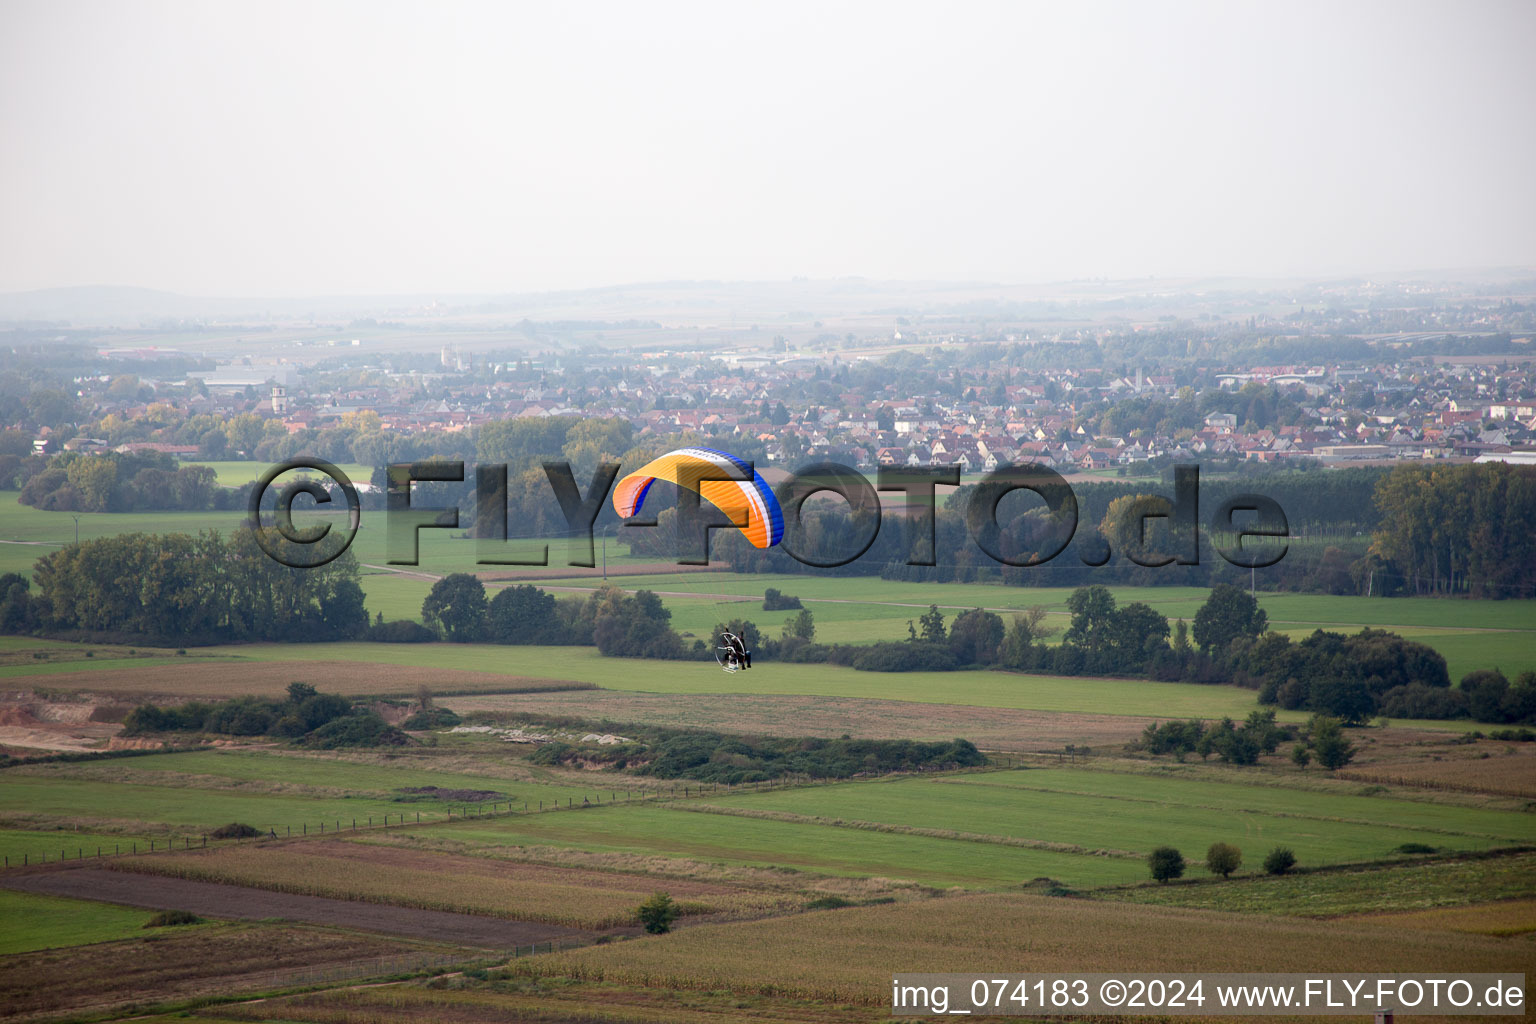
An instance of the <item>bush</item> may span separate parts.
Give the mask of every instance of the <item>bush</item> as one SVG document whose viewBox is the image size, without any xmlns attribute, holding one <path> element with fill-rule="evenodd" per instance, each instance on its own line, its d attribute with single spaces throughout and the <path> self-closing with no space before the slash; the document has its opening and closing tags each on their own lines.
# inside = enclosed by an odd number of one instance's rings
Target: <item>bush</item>
<svg viewBox="0 0 1536 1024">
<path fill-rule="evenodd" d="M 1402 844 L 1397 848 L 1398 852 L 1405 854 L 1432 854 L 1438 851 L 1436 848 L 1427 844 L 1416 842 Z"/>
<path fill-rule="evenodd" d="M 910 671 L 951 671 L 959 667 L 959 660 L 947 644 L 923 641 L 898 641 L 877 643 L 869 646 L 853 657 L 852 668 L 864 671 L 901 672 Z"/>
<path fill-rule="evenodd" d="M 637 917 L 648 933 L 657 934 L 668 932 L 679 914 L 679 908 L 667 892 L 656 892 L 636 909 Z"/>
<path fill-rule="evenodd" d="M 148 928 L 200 924 L 203 919 L 190 912 L 179 910 L 166 910 L 157 913 L 149 919 L 143 927 Z"/>
<path fill-rule="evenodd" d="M 393 620 L 372 625 L 367 631 L 366 639 L 373 642 L 392 643 L 417 643 L 436 642 L 439 638 L 436 632 L 420 623 L 410 620 Z"/>
<path fill-rule="evenodd" d="M 209 838 L 220 839 L 238 839 L 256 837 L 265 834 L 260 830 L 243 823 L 230 823 L 216 829 L 209 833 Z"/>
<path fill-rule="evenodd" d="M 1330 771 L 1343 767 L 1353 759 L 1355 748 L 1344 736 L 1339 721 L 1320 715 L 1315 715 L 1308 727 L 1311 739 L 1311 747 L 1319 764 Z"/>
<path fill-rule="evenodd" d="M 300 741 L 303 745 L 320 749 L 360 746 L 401 746 L 410 744 L 412 740 L 401 730 L 389 725 L 375 712 L 367 711 L 351 714 L 331 721 L 310 733 Z"/>
<path fill-rule="evenodd" d="M 1178 849 L 1167 846 L 1162 846 L 1153 850 L 1148 856 L 1148 862 L 1152 877 L 1161 883 L 1165 883 L 1169 880 L 1182 877 L 1185 870 L 1185 861 Z"/>
<path fill-rule="evenodd" d="M 854 906 L 854 902 L 843 897 L 835 895 L 828 895 L 820 897 L 809 902 L 805 906 L 805 910 L 839 909 Z"/>
<path fill-rule="evenodd" d="M 797 596 L 782 594 L 777 588 L 766 588 L 762 606 L 764 610 L 772 611 L 783 610 L 797 610 L 802 608 L 802 602 Z"/>
<path fill-rule="evenodd" d="M 438 728 L 450 728 L 461 723 L 461 717 L 447 708 L 434 707 L 424 709 L 415 713 L 400 723 L 400 728 L 407 730 L 424 730 Z"/>
<path fill-rule="evenodd" d="M 1222 842 L 1218 842 L 1211 845 L 1207 851 L 1206 860 L 1207 870 L 1214 874 L 1218 874 L 1225 878 L 1240 867 L 1242 862 L 1242 857 L 1240 849 L 1232 845 Z"/>
<path fill-rule="evenodd" d="M 1271 875 L 1283 875 L 1290 871 L 1296 864 L 1296 858 L 1292 850 L 1286 847 L 1275 847 L 1265 858 L 1263 865 L 1265 871 Z"/>
</svg>

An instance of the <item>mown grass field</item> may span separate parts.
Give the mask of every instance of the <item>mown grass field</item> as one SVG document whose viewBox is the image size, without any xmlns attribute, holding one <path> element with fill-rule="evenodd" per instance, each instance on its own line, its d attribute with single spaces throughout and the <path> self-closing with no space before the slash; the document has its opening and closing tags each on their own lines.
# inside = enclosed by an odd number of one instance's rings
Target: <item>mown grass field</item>
<svg viewBox="0 0 1536 1024">
<path fill-rule="evenodd" d="M 267 644 L 204 648 L 200 654 L 261 660 L 334 660 L 357 663 L 386 657 L 391 665 L 508 672 L 524 676 L 589 682 L 610 690 L 682 694 L 792 694 L 842 698 L 867 698 L 1055 712 L 1170 718 L 1241 719 L 1258 706 L 1254 692 L 1236 687 L 1089 677 L 1059 677 L 989 670 L 894 673 L 863 672 L 838 666 L 761 662 L 748 672 L 726 676 L 710 663 L 608 658 L 589 647 L 554 647 L 447 644 L 380 645 L 361 643 L 294 645 Z M 1414 721 L 1413 727 L 1467 731 L 1477 727 L 1475 723 Z M 1304 721 L 1307 714 L 1279 710 L 1281 721 Z"/>
<path fill-rule="evenodd" d="M 270 464 L 252 461 L 232 460 L 195 460 L 179 462 L 184 466 L 206 466 L 214 469 L 218 485 L 226 487 L 238 487 L 255 481 L 270 468 Z M 374 469 L 359 463 L 338 463 L 337 468 L 347 475 L 353 483 L 368 483 Z"/>
<path fill-rule="evenodd" d="M 493 792 L 505 812 L 508 804 L 612 799 L 606 783 L 623 781 L 535 769 L 484 746 L 473 758 L 483 767 L 466 771 L 471 758 L 455 759 L 456 770 L 437 768 L 408 756 L 378 764 L 352 763 L 342 756 L 314 757 L 223 751 L 156 755 L 104 762 L 60 763 L 6 768 L 0 788 L 0 847 L 7 856 L 58 859 L 61 848 L 71 860 L 81 848 L 90 857 L 100 845 L 107 856 L 118 846 L 127 854 L 136 840 L 142 853 L 151 838 L 162 848 L 169 838 L 184 847 L 188 838 L 198 847 L 205 832 L 234 821 L 286 836 L 321 832 L 350 831 L 355 820 L 360 828 L 390 820 L 448 820 L 450 807 L 461 814 L 465 803 L 405 798 L 399 789 L 424 786 Z"/>
<path fill-rule="evenodd" d="M 142 834 L 129 830 L 118 832 L 79 830 L 66 826 L 61 818 L 58 827 L 45 830 L 7 827 L 0 823 L 0 853 L 6 866 L 13 867 L 95 856 L 99 848 L 104 856 L 113 856 L 119 853 L 130 853 L 135 849 L 148 851 L 149 832 Z"/>
<path fill-rule="evenodd" d="M 914 835 L 833 828 L 815 824 L 754 819 L 686 811 L 646 805 L 559 812 L 463 822 L 400 835 L 428 841 L 449 840 L 475 847 L 562 847 L 605 853 L 637 853 L 750 866 L 775 866 L 833 875 L 902 879 L 940 887 L 956 886 L 994 888 L 1019 884 L 1039 876 L 1070 880 L 1082 886 L 1132 882 L 1146 873 L 1140 860 L 1077 855 L 1042 849 Z"/>
<path fill-rule="evenodd" d="M 0 930 L 0 956 L 53 948 L 131 938 L 144 934 L 143 927 L 152 915 L 151 911 L 102 903 L 0 889 L 0 919 L 6 923 Z"/>
<path fill-rule="evenodd" d="M 855 783 L 707 798 L 708 803 L 740 813 L 777 812 L 835 821 L 885 823 L 913 828 L 946 829 L 1078 846 L 1088 852 L 1111 850 L 1142 856 L 1158 845 L 1173 845 L 1197 861 L 1212 842 L 1225 841 L 1243 848 L 1249 870 L 1257 870 L 1263 855 L 1276 845 L 1292 847 L 1303 864 L 1315 865 L 1390 857 L 1401 844 L 1418 843 L 1462 851 L 1536 841 L 1536 821 L 1528 814 L 1403 801 L 1181 779 L 1175 780 L 1046 769 L 865 784 Z"/>
<path fill-rule="evenodd" d="M 1242 717 L 1257 706 L 1252 691 L 1230 687 L 1077 677 L 1053 677 L 990 671 L 907 673 L 872 673 L 834 666 L 761 663 L 748 672 L 725 676 L 712 663 L 606 658 L 590 647 L 532 647 L 464 644 L 390 645 L 339 643 L 289 646 L 269 644 L 205 648 L 200 653 L 268 661 L 303 660 L 369 661 L 385 657 L 391 664 L 506 672 L 520 675 L 590 682 L 607 689 L 669 693 L 807 694 L 838 697 L 861 697 L 1053 711 L 1155 716 Z"/>
</svg>

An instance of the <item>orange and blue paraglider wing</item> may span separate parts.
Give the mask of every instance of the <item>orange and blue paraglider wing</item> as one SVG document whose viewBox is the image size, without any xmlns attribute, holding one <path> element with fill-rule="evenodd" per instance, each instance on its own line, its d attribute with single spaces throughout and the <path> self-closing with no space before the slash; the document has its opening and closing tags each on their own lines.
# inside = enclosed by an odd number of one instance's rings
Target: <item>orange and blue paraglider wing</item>
<svg viewBox="0 0 1536 1024">
<path fill-rule="evenodd" d="M 755 547 L 766 548 L 778 544 L 783 534 L 783 514 L 776 498 L 759 473 L 751 469 L 751 479 L 725 479 L 729 476 L 745 477 L 749 465 L 731 454 L 713 449 L 690 447 L 675 450 L 659 457 L 622 479 L 616 486 L 612 500 L 619 517 L 628 518 L 637 514 L 651 485 L 659 478 L 694 491 L 724 512 Z"/>
</svg>

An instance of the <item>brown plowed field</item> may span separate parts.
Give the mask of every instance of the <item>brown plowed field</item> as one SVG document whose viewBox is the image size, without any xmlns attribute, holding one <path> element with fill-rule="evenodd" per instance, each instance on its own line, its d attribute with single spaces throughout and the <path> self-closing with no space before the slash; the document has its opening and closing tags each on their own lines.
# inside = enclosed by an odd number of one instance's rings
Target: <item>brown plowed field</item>
<svg viewBox="0 0 1536 1024">
<path fill-rule="evenodd" d="M 23 953 L 0 959 L 0 1017 L 8 1021 L 99 1011 L 124 1004 L 161 1002 L 282 984 L 285 977 L 381 957 L 432 953 L 440 950 L 378 938 L 289 925 L 241 925 L 159 930 L 145 938 Z"/>
<path fill-rule="evenodd" d="M 157 909 L 178 909 L 215 917 L 259 920 L 277 918 L 461 945 L 496 949 L 586 935 L 575 929 L 482 916 L 283 893 L 248 887 L 127 873 L 95 868 L 83 868 L 6 876 L 0 884 L 20 890 Z"/>
</svg>

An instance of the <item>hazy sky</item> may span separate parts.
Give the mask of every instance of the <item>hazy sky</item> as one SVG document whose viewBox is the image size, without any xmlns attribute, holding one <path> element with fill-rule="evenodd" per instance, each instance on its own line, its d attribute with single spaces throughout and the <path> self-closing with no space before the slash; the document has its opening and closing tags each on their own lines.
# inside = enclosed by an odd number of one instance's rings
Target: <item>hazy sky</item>
<svg viewBox="0 0 1536 1024">
<path fill-rule="evenodd" d="M 1035 281 L 1081 276 L 1314 274 L 1536 263 L 1536 2 L 992 4 L 563 4 L 90 3 L 2 0 L 0 17 L 0 291 L 83 284 L 137 285 L 208 295 L 511 291 L 680 278 L 884 277 Z"/>
</svg>

